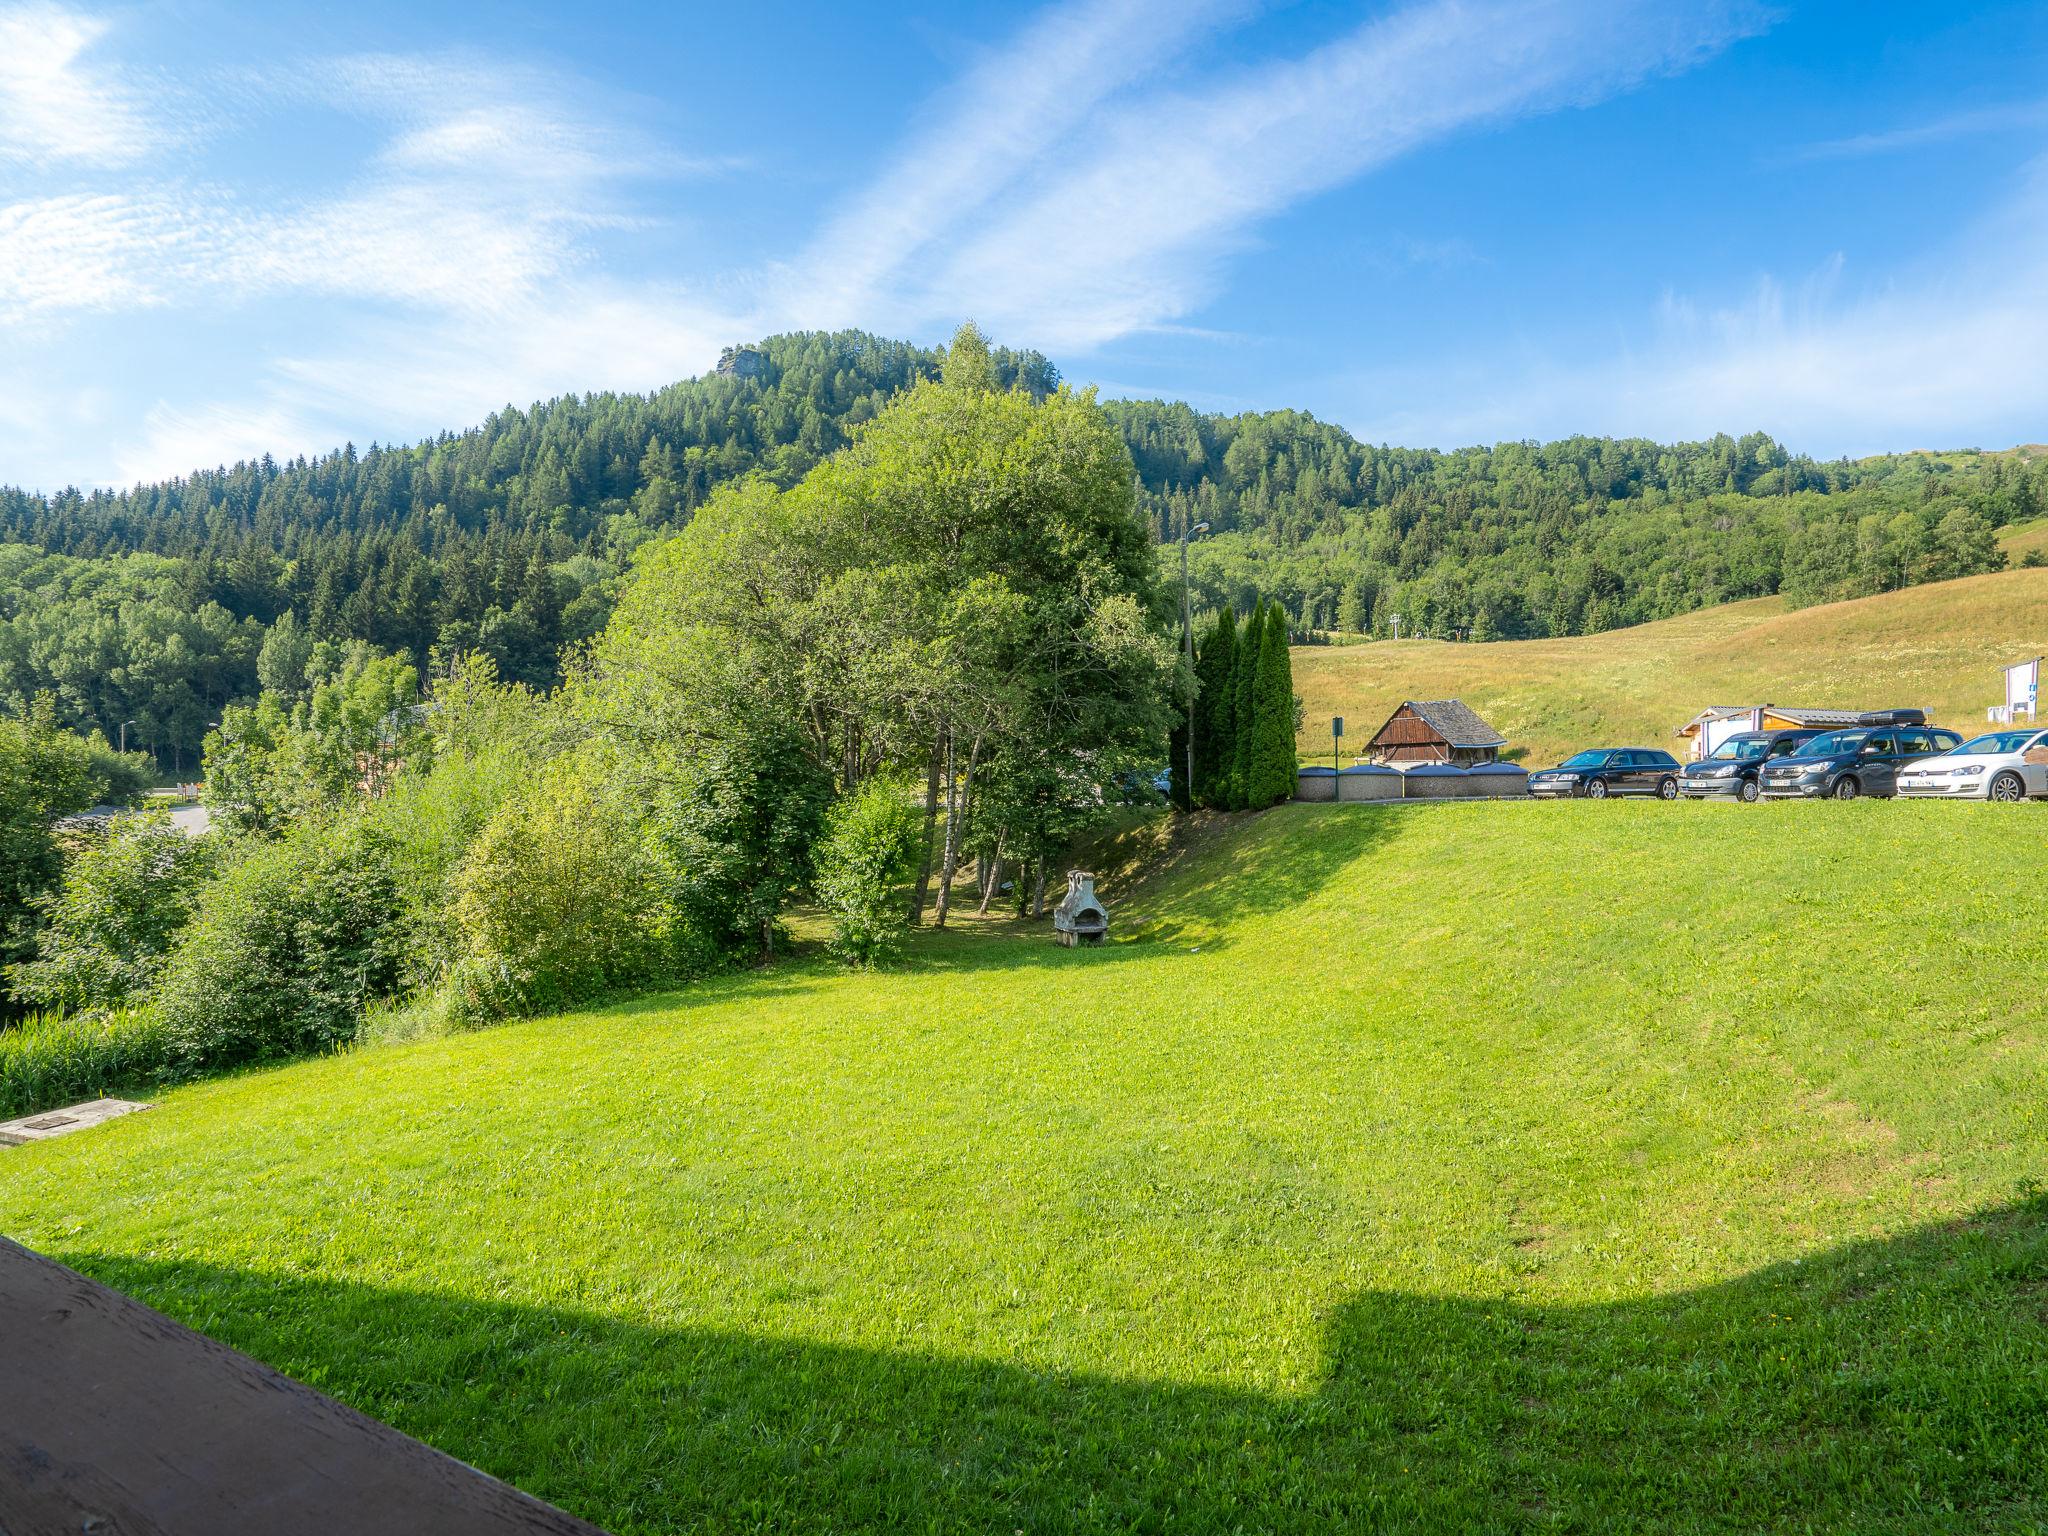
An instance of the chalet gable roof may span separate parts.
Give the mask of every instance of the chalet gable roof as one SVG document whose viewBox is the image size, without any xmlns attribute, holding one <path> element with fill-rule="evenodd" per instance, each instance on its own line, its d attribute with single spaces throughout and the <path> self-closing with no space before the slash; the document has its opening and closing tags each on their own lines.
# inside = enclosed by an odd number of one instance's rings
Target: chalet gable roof
<svg viewBox="0 0 2048 1536">
<path fill-rule="evenodd" d="M 1404 701 L 1402 708 L 1411 710 L 1448 744 L 1455 747 L 1474 748 L 1500 747 L 1508 741 L 1459 699 L 1428 701 Z"/>
</svg>

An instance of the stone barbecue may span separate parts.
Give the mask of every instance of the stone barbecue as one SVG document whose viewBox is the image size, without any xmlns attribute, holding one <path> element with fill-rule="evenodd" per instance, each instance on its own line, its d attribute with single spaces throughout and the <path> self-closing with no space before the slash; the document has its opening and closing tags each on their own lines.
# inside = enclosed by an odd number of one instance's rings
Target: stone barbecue
<svg viewBox="0 0 2048 1536">
<path fill-rule="evenodd" d="M 1066 894 L 1053 913 L 1057 941 L 1065 946 L 1101 944 L 1106 936 L 1109 920 L 1107 911 L 1095 894 L 1093 873 L 1070 870 Z"/>
</svg>

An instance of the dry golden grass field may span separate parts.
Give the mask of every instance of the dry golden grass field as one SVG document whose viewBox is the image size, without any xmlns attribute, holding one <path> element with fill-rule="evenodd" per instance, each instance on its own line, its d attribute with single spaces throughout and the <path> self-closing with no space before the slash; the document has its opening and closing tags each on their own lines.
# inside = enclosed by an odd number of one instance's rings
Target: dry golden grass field
<svg viewBox="0 0 2048 1536">
<path fill-rule="evenodd" d="M 1767 703 L 1822 708 L 1923 707 L 1938 722 L 1968 733 L 1984 723 L 1986 706 L 2000 702 L 2000 667 L 2048 652 L 2048 568 L 2037 567 L 1932 584 L 1869 598 L 1791 611 L 1778 597 L 1735 603 L 1632 629 L 1566 639 L 1469 644 L 1425 640 L 1297 649 L 1293 655 L 1295 685 L 1304 703 L 1300 749 L 1304 762 L 1329 762 L 1331 716 L 1347 717 L 1346 746 L 1355 753 L 1402 700 L 1461 697 L 1510 740 L 1509 754 L 1532 765 L 1596 744 L 1662 746 L 1683 754 L 1673 732 L 1706 705 Z M 2016 537 L 2048 539 L 2048 526 Z"/>
</svg>

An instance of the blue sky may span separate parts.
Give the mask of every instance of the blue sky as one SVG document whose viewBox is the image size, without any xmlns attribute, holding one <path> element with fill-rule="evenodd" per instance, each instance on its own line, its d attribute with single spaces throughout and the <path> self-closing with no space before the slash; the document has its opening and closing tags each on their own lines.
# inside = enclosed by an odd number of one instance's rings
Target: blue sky
<svg viewBox="0 0 2048 1536">
<path fill-rule="evenodd" d="M 2048 439 L 2048 5 L 2029 3 L 1472 0 L 1340 5 L 1326 0 L 1083 0 L 1039 8 L 963 3 L 538 6 L 161 4 L 0 3 L 0 483 L 121 484 L 255 455 L 414 438 L 472 424 L 494 406 L 587 389 L 646 389 L 707 369 L 721 345 L 787 329 L 853 326 L 933 342 L 971 315 L 999 340 L 1044 349 L 1072 381 L 1226 410 L 1301 406 L 1375 441 L 1442 446 L 1589 431 L 1673 438 L 1761 429 L 1816 455 Z"/>
</svg>

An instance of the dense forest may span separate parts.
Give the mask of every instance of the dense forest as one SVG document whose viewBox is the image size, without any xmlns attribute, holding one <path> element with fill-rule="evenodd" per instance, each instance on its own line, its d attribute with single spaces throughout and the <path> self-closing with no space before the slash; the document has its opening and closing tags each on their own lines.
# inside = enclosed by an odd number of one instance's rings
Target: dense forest
<svg viewBox="0 0 2048 1536">
<path fill-rule="evenodd" d="M 938 374 L 941 353 L 858 333 L 802 333 L 730 350 L 713 372 L 648 395 L 587 395 L 496 413 L 478 427 L 408 447 L 348 447 L 319 459 L 261 460 L 121 492 L 39 494 L 0 488 L 0 707 L 19 712 L 47 693 L 64 723 L 144 747 L 172 774 L 195 770 L 200 740 L 230 703 L 259 693 L 308 697 L 356 641 L 429 671 L 466 652 L 487 655 L 505 679 L 541 687 L 557 681 L 560 651 L 601 631 L 635 549 L 686 524 L 717 487 L 753 473 L 790 488 L 917 380 Z M 1192 555 L 1199 608 L 1278 603 L 1293 633 L 1416 634 L 1475 640 L 1578 633 L 1646 621 L 1720 601 L 1779 592 L 1812 603 L 1998 567 L 1995 528 L 2039 515 L 2048 499 L 2048 465 L 1997 454 L 1919 454 L 1828 464 L 1794 456 L 1760 434 L 1677 445 L 1590 437 L 1443 452 L 1370 446 L 1300 411 L 1208 416 L 1179 403 L 1108 402 L 1137 468 L 1139 508 L 1162 545 L 1195 521 L 1211 525 Z M 1043 398 L 1059 380 L 1040 354 L 995 350 L 998 382 Z"/>
</svg>

